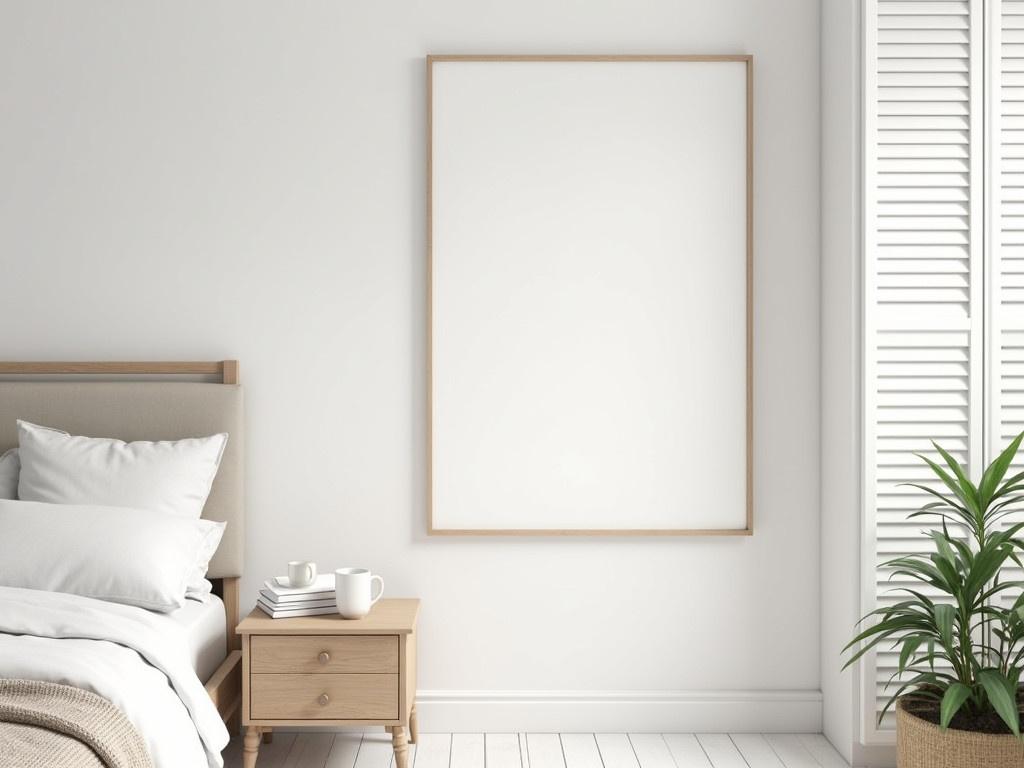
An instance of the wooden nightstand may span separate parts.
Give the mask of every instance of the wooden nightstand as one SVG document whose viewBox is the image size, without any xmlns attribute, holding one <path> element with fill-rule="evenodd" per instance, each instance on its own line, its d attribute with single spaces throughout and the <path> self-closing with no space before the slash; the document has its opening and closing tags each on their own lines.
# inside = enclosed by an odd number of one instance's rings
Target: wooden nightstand
<svg viewBox="0 0 1024 768">
<path fill-rule="evenodd" d="M 419 599 L 381 599 L 363 620 L 344 620 L 338 614 L 274 620 L 256 608 L 238 626 L 237 631 L 242 637 L 242 717 L 246 730 L 243 753 L 243 768 L 255 768 L 261 735 L 268 736 L 273 727 L 384 725 L 391 733 L 397 768 L 407 768 L 407 742 L 416 743 L 418 733 L 415 704 L 416 632 Z"/>
</svg>

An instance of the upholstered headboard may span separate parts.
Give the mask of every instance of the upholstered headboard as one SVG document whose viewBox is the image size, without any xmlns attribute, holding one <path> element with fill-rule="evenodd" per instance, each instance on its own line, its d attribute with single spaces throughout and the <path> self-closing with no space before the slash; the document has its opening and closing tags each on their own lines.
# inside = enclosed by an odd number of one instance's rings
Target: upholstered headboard
<svg viewBox="0 0 1024 768">
<path fill-rule="evenodd" d="M 220 363 L 103 363 L 81 364 L 51 363 L 0 363 L 0 453 L 17 445 L 16 419 L 22 419 L 79 435 L 135 440 L 170 440 L 227 432 L 230 436 L 202 517 L 228 523 L 221 545 L 210 564 L 209 578 L 232 578 L 242 574 L 244 550 L 244 504 L 243 481 L 244 466 L 243 393 L 237 382 L 237 362 L 227 361 Z M 182 375 L 216 377 L 220 383 L 165 380 Z M 136 378 L 150 376 L 149 380 L 124 380 L 125 376 Z"/>
</svg>

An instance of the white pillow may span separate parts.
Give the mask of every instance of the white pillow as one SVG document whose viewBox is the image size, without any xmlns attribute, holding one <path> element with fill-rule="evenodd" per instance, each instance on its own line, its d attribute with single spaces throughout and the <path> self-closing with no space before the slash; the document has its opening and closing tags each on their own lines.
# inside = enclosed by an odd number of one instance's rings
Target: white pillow
<svg viewBox="0 0 1024 768">
<path fill-rule="evenodd" d="M 202 438 L 152 442 L 142 441 L 127 443 L 119 440 L 78 436 L 19 420 L 18 426 L 21 469 L 17 495 L 21 500 L 63 504 L 87 504 L 131 507 L 193 518 L 200 517 L 219 465 L 228 436 L 224 433 Z"/>
<path fill-rule="evenodd" d="M 207 534 L 204 538 L 196 555 L 195 562 L 192 573 L 189 578 L 185 597 L 207 603 L 212 590 L 212 584 L 206 577 L 209 563 L 218 547 L 227 524 L 227 522 L 201 521 L 210 526 Z"/>
<path fill-rule="evenodd" d="M 17 499 L 20 465 L 18 449 L 13 448 L 0 455 L 0 499 Z"/>
<path fill-rule="evenodd" d="M 183 607 L 189 581 L 195 576 L 199 554 L 213 531 L 222 532 L 224 524 L 159 513 L 141 513 L 135 509 L 84 505 L 58 505 L 0 499 L 0 585 L 75 594 L 165 612 Z"/>
</svg>

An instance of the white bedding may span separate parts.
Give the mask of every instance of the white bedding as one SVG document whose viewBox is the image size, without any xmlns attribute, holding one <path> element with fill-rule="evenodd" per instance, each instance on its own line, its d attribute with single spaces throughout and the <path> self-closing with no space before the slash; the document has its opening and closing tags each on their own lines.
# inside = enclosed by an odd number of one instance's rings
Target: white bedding
<svg viewBox="0 0 1024 768">
<path fill-rule="evenodd" d="M 207 681 L 227 656 L 226 643 L 226 618 L 223 602 L 216 595 L 209 595 L 204 603 L 190 599 L 185 601 L 185 606 L 172 612 L 156 617 L 170 622 L 180 629 L 184 636 L 186 650 L 193 668 L 201 681 Z"/>
<path fill-rule="evenodd" d="M 107 698 L 126 715 L 146 741 L 156 768 L 222 768 L 221 752 L 228 742 L 228 733 L 191 664 L 185 632 L 173 622 L 142 609 L 68 594 L 0 586 L 0 677 L 41 680 L 77 686 Z"/>
</svg>

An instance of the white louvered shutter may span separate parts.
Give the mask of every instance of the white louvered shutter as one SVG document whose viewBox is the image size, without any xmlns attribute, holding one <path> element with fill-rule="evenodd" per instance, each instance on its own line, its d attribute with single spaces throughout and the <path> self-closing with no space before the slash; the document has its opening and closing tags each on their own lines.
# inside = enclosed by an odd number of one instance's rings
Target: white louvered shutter
<svg viewBox="0 0 1024 768">
<path fill-rule="evenodd" d="M 930 482 L 931 474 L 913 452 L 934 454 L 929 442 L 933 437 L 976 473 L 982 462 L 982 351 L 983 115 L 982 0 L 868 0 L 865 30 L 864 387 L 864 611 L 901 599 L 877 564 L 900 554 L 929 549 L 930 542 L 919 533 L 929 524 L 907 518 L 928 500 L 923 493 L 899 486 L 904 482 Z M 879 728 L 875 721 L 885 699 L 884 684 L 896 668 L 898 653 L 885 649 L 862 664 L 862 737 L 866 744 L 891 743 L 894 718 L 891 713 Z"/>
<path fill-rule="evenodd" d="M 1024 1 L 992 0 L 989 10 L 986 124 L 986 146 L 990 166 L 986 194 L 987 220 L 986 274 L 987 278 L 987 402 L 986 457 L 990 462 L 1024 427 Z M 1011 567 L 1003 575 L 1003 579 L 1022 580 L 1024 575 L 1019 568 Z M 1024 471 L 1024 462 L 1019 457 L 1010 472 Z M 1003 522 L 1020 522 L 1024 516 L 1017 514 Z"/>
</svg>

